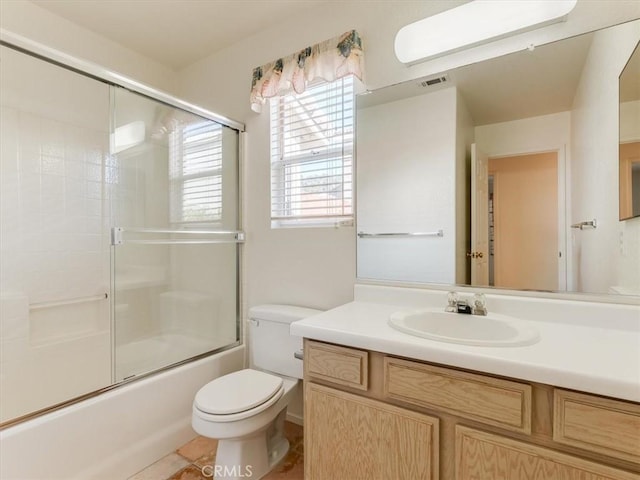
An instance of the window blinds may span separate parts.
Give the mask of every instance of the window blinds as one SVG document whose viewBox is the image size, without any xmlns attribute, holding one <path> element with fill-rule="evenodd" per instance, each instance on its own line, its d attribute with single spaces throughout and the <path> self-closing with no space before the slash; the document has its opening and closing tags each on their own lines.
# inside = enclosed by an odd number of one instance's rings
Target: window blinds
<svg viewBox="0 0 640 480">
<path fill-rule="evenodd" d="M 171 199 L 171 223 L 215 223 L 221 221 L 222 211 L 222 125 L 209 121 L 203 121 L 179 127 L 174 130 L 171 137 L 170 155 Z"/>
<path fill-rule="evenodd" d="M 328 223 L 353 218 L 354 96 L 354 81 L 352 75 L 332 82 L 327 82 L 307 88 L 303 94 L 278 97 L 271 100 L 271 218 L 277 223 L 315 220 Z"/>
</svg>

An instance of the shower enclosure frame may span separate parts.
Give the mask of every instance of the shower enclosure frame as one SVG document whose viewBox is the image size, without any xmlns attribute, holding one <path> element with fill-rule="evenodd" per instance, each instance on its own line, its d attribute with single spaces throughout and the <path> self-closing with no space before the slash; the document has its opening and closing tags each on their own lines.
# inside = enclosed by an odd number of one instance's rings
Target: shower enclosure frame
<svg viewBox="0 0 640 480">
<path fill-rule="evenodd" d="M 118 87 L 143 96 L 165 105 L 183 110 L 238 131 L 237 184 L 236 200 L 238 231 L 218 233 L 235 234 L 236 254 L 236 341 L 232 343 L 147 372 L 138 374 L 116 382 L 114 374 L 114 352 L 115 348 L 114 325 L 115 308 L 110 308 L 111 342 L 112 357 L 111 361 L 112 381 L 110 385 L 0 423 L 0 431 L 7 428 L 95 397 L 138 381 L 196 361 L 208 357 L 236 348 L 244 344 L 242 314 L 242 245 L 245 240 L 245 234 L 242 229 L 242 185 L 244 157 L 245 125 L 241 123 L 179 99 L 169 94 L 148 86 L 89 61 L 82 60 L 0 28 L 0 45 L 114 87 Z M 114 264 L 112 260 L 110 268 L 112 294 L 109 302 L 113 298 Z"/>
</svg>

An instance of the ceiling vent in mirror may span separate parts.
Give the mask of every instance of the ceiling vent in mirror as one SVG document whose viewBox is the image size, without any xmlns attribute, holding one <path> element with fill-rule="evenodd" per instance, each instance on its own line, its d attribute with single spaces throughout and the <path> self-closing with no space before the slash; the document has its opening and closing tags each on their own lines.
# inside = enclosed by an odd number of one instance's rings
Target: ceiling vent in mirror
<svg viewBox="0 0 640 480">
<path fill-rule="evenodd" d="M 441 85 L 449 82 L 449 74 L 443 74 L 432 77 L 426 78 L 419 81 L 419 85 L 424 88 L 426 88 Z"/>
</svg>

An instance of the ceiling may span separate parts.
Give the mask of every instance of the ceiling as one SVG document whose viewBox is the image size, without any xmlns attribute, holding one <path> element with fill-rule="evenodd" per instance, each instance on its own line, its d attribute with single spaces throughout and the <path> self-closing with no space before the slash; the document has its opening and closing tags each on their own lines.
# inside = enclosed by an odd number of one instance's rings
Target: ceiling
<svg viewBox="0 0 640 480">
<path fill-rule="evenodd" d="M 36 5 L 175 70 L 181 69 L 264 29 L 273 24 L 328 0 L 111 0 L 30 0 Z"/>
</svg>

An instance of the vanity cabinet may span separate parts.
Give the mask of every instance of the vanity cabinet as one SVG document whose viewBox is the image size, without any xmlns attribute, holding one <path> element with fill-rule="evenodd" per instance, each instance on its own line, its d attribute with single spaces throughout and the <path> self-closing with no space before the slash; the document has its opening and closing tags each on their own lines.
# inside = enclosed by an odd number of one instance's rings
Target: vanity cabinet
<svg viewBox="0 0 640 480">
<path fill-rule="evenodd" d="M 640 480 L 640 405 L 511 378 L 504 378 L 358 349 L 305 339 L 305 480 L 363 479 L 398 480 L 430 479 L 437 480 L 574 480 Z"/>
<path fill-rule="evenodd" d="M 640 462 L 640 405 L 568 391 L 557 389 L 554 392 L 554 422 L 553 437 L 555 441 L 568 445 L 573 445 L 584 449 L 635 462 Z"/>
<path fill-rule="evenodd" d="M 305 391 L 306 408 L 305 429 L 305 479 L 347 479 L 352 480 L 393 479 L 436 480 L 438 476 L 438 419 L 433 417 L 309 382 Z"/>
<path fill-rule="evenodd" d="M 384 357 L 384 394 L 387 398 L 426 407 L 434 407 L 441 411 L 482 422 L 486 424 L 520 432 L 531 433 L 531 420 L 532 388 L 527 384 L 499 379 L 390 357 Z"/>
<path fill-rule="evenodd" d="M 490 480 L 530 480 L 534 479 L 547 480 L 607 480 L 638 479 L 640 476 L 581 458 L 505 437 L 461 426 L 456 426 L 456 480 Z"/>
<path fill-rule="evenodd" d="M 368 352 L 316 342 L 308 342 L 305 351 L 305 359 L 304 363 L 306 374 L 317 379 L 326 380 L 331 383 L 366 391 L 368 387 Z"/>
</svg>

